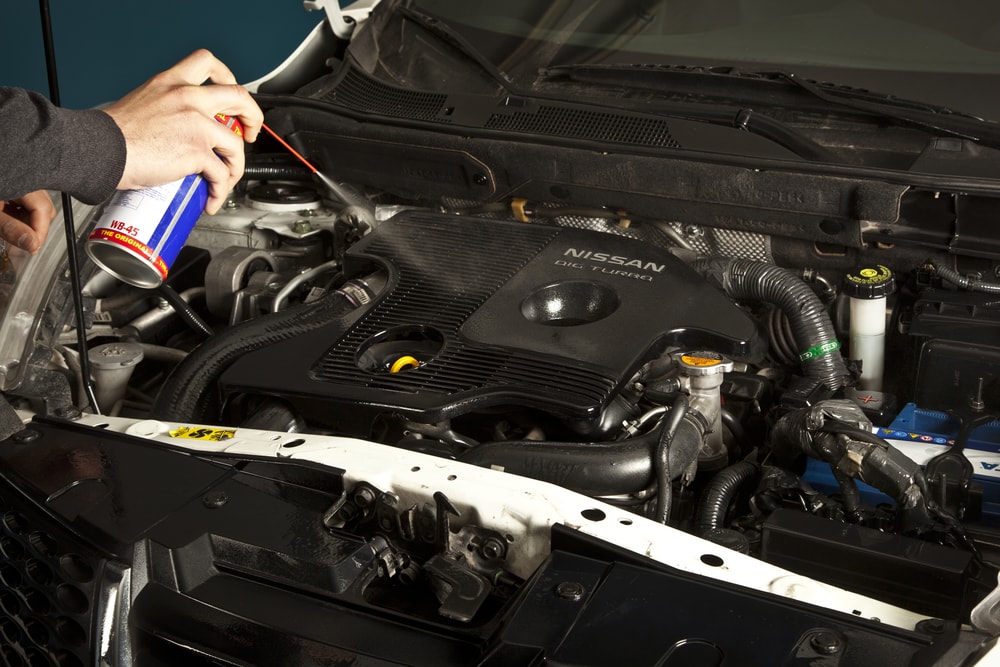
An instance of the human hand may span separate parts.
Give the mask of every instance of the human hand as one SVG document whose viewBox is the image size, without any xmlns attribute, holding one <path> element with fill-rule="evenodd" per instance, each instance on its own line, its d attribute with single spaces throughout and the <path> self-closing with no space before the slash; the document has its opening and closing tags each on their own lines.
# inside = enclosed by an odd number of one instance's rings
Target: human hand
<svg viewBox="0 0 1000 667">
<path fill-rule="evenodd" d="M 56 210 L 48 193 L 44 190 L 37 190 L 14 200 L 0 201 L 0 238 L 32 254 L 36 254 L 46 239 L 50 224 L 56 215 Z"/>
<path fill-rule="evenodd" d="M 169 69 L 155 76 L 138 88 L 104 109 L 115 121 L 126 139 L 126 164 L 118 189 L 136 189 L 161 185 L 191 174 L 202 174 L 208 186 L 207 214 L 215 213 L 223 204 L 229 191 L 243 175 L 245 161 L 243 141 L 255 142 L 263 121 L 263 114 L 246 89 L 238 85 L 232 72 L 208 51 L 203 49 L 193 53 Z M 243 126 L 243 138 L 213 119 L 217 113 L 238 117 Z M 215 85 L 200 85 L 208 81 Z"/>
</svg>

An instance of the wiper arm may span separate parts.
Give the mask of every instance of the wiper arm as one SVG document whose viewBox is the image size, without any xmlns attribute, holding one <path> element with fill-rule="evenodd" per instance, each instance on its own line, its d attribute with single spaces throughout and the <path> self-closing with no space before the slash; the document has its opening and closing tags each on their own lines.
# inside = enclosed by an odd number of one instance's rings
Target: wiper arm
<svg viewBox="0 0 1000 667">
<path fill-rule="evenodd" d="M 843 163 L 844 159 L 794 128 L 781 121 L 747 107 L 731 105 L 664 102 L 655 106 L 653 112 L 685 119 L 733 127 L 767 139 L 787 149 L 806 160 L 831 163 Z M 552 78 L 569 73 L 594 70 L 603 71 L 621 69 L 615 66 L 598 66 L 578 65 L 567 67 L 558 67 L 542 70 L 541 75 Z M 579 77 L 570 76 L 575 81 L 580 82 Z M 620 86 L 622 81 L 616 81 Z"/>
<path fill-rule="evenodd" d="M 955 111 L 951 109 L 864 90 L 818 83 L 783 70 L 751 71 L 729 66 L 617 65 L 595 65 L 582 64 L 548 68 L 547 73 L 576 78 L 583 74 L 606 74 L 627 72 L 654 80 L 670 74 L 696 76 L 711 78 L 733 78 L 749 82 L 755 81 L 792 85 L 826 104 L 908 124 L 924 129 L 981 143 L 1000 148 L 1000 127 L 975 116 Z"/>
<path fill-rule="evenodd" d="M 833 89 L 837 92 L 828 92 L 819 84 L 785 71 L 762 72 L 789 82 L 822 101 L 850 109 L 909 123 L 927 129 L 978 142 L 986 141 L 991 143 L 1000 141 L 1000 128 L 992 128 L 985 120 L 966 114 L 958 113 L 946 108 L 923 104 L 923 110 L 915 103 L 885 96 L 877 100 L 865 100 L 858 97 L 870 97 L 869 92 L 851 92 Z"/>
</svg>

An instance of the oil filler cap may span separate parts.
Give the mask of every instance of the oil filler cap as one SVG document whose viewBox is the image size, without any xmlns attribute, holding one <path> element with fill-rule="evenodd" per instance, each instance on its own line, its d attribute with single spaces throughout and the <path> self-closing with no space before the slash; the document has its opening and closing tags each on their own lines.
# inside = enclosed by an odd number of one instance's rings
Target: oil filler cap
<svg viewBox="0 0 1000 667">
<path fill-rule="evenodd" d="M 845 275 L 845 292 L 849 297 L 869 300 L 886 297 L 895 291 L 895 279 L 891 270 L 883 265 L 873 265 L 860 267 Z"/>
</svg>

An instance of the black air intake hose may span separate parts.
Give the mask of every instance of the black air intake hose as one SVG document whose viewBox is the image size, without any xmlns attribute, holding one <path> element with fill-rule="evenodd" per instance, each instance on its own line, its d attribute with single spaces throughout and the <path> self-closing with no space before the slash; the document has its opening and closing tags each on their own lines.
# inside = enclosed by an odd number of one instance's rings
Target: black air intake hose
<svg viewBox="0 0 1000 667">
<path fill-rule="evenodd" d="M 188 355 L 186 359 L 174 369 L 159 393 L 152 409 L 152 418 L 169 421 L 215 422 L 219 417 L 219 396 L 213 391 L 216 383 L 226 369 L 243 354 L 302 334 L 351 313 L 359 306 L 357 298 L 343 288 L 314 303 L 300 305 L 274 314 L 270 314 L 232 327 L 207 340 Z M 384 278 L 379 275 L 372 283 L 384 284 Z M 361 288 L 355 285 L 355 289 L 369 289 L 369 284 Z"/>
<path fill-rule="evenodd" d="M 834 391 L 849 384 L 851 376 L 839 352 L 840 346 L 831 320 L 823 304 L 810 287 L 793 271 L 770 264 L 748 260 L 709 259 L 696 261 L 693 266 L 702 275 L 717 282 L 728 295 L 735 299 L 752 299 L 774 304 L 789 318 L 805 376 L 820 381 Z"/>
<path fill-rule="evenodd" d="M 718 472 L 712 479 L 704 491 L 700 502 L 696 519 L 696 527 L 699 532 L 706 532 L 714 529 L 723 528 L 726 513 L 730 505 L 742 487 L 756 479 L 759 467 L 748 461 L 740 461 Z"/>
<path fill-rule="evenodd" d="M 607 443 L 549 442 L 539 441 L 506 441 L 481 444 L 460 456 L 460 461 L 485 467 L 498 467 L 507 472 L 552 483 L 586 495 L 595 496 L 613 495 L 638 492 L 649 488 L 654 482 L 654 457 L 663 427 L 621 442 Z M 668 451 L 669 467 L 676 477 L 683 473 L 691 462 L 691 451 L 696 456 L 702 445 L 703 428 L 696 418 L 687 415 L 679 424 Z"/>
</svg>

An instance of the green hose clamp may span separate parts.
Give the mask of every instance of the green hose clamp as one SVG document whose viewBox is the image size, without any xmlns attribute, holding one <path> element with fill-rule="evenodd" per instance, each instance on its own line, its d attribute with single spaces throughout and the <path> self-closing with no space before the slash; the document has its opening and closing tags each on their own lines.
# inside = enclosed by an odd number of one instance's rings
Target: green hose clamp
<svg viewBox="0 0 1000 667">
<path fill-rule="evenodd" d="M 799 360 L 804 362 L 816 359 L 820 357 L 840 350 L 841 345 L 838 339 L 832 340 L 819 344 L 808 349 L 799 354 Z"/>
</svg>

